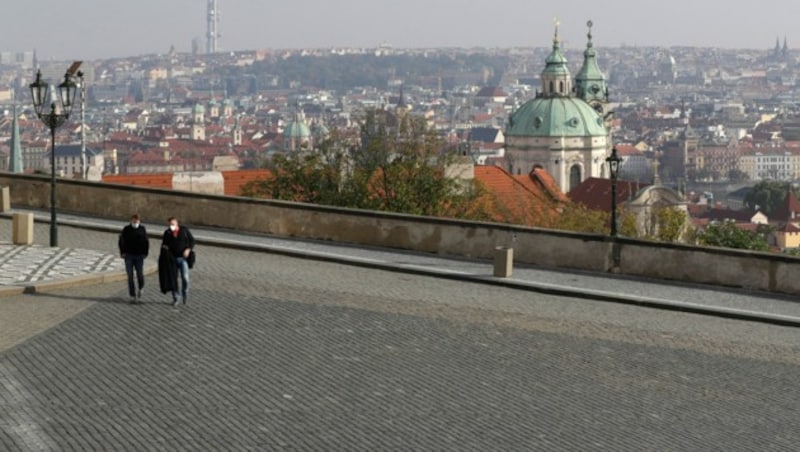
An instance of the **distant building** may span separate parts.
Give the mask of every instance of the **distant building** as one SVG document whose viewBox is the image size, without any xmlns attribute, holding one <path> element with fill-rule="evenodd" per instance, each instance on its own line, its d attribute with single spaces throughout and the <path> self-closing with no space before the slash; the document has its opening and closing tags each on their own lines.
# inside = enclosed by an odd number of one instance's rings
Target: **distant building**
<svg viewBox="0 0 800 452">
<path fill-rule="evenodd" d="M 767 179 L 786 181 L 800 179 L 800 149 L 776 148 L 763 147 L 749 150 L 738 157 L 738 169 L 748 175 L 749 180 L 756 181 Z"/>
<path fill-rule="evenodd" d="M 620 179 L 633 180 L 648 182 L 653 180 L 654 171 L 650 162 L 643 152 L 631 145 L 618 145 L 615 146 L 622 161 L 620 165 Z"/>
<path fill-rule="evenodd" d="M 607 101 L 607 91 L 604 79 L 597 66 L 590 27 L 588 38 L 587 50 L 584 54 L 584 63 L 575 82 L 578 89 L 574 89 L 567 62 L 561 51 L 556 26 L 552 51 L 546 59 L 546 66 L 541 74 L 541 91 L 537 93 L 535 98 L 525 103 L 510 116 L 506 130 L 506 154 L 509 170 L 512 174 L 527 174 L 538 165 L 552 174 L 560 190 L 567 192 L 589 178 L 606 176 L 607 166 L 605 161 L 610 147 L 610 133 L 606 125 L 602 112 Z"/>
<path fill-rule="evenodd" d="M 81 145 L 57 145 L 55 155 L 56 173 L 64 177 L 75 178 L 81 178 L 82 170 L 81 149 Z M 94 175 L 97 180 L 100 179 L 105 165 L 103 153 L 97 150 L 90 148 L 86 148 L 86 155 L 87 174 Z M 46 169 L 50 171 L 49 160 Z"/>
</svg>

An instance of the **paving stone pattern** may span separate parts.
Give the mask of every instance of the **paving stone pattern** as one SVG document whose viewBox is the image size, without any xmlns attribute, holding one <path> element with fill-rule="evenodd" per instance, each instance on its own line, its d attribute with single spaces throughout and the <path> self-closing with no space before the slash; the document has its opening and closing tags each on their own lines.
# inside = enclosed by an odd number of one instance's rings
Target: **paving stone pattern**
<svg viewBox="0 0 800 452">
<path fill-rule="evenodd" d="M 172 308 L 156 289 L 157 279 L 148 277 L 144 305 L 126 305 L 124 284 L 84 287 L 61 293 L 24 296 L 32 303 L 79 300 L 94 304 L 56 326 L 0 354 L 0 450 L 538 450 L 793 450 L 800 441 L 796 379 L 800 365 L 797 332 L 790 329 L 533 294 L 514 290 L 226 249 L 198 247 L 198 267 L 193 271 L 189 305 Z M 85 246 L 98 235 L 64 228 L 69 246 Z"/>
<path fill-rule="evenodd" d="M 37 245 L 19 246 L 8 243 L 0 243 L 0 285 L 20 285 L 84 275 L 90 273 L 99 273 L 113 271 L 125 271 L 124 263 L 119 257 L 108 252 L 85 249 L 63 248 Z"/>
</svg>

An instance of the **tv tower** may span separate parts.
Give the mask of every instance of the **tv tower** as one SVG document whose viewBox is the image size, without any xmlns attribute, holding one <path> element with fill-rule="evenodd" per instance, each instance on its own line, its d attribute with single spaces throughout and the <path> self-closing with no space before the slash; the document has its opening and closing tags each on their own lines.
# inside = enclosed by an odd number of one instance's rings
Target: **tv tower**
<svg viewBox="0 0 800 452">
<path fill-rule="evenodd" d="M 208 54 L 215 54 L 218 50 L 218 38 L 220 38 L 222 34 L 218 31 L 219 19 L 219 12 L 217 6 L 217 0 L 208 0 L 207 13 L 207 31 L 206 35 L 207 41 L 206 50 Z"/>
</svg>

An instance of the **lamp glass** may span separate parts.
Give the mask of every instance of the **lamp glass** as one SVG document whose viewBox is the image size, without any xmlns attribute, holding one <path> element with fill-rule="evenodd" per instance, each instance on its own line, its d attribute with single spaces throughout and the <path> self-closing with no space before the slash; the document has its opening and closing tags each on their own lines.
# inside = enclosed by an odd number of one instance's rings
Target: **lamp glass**
<svg viewBox="0 0 800 452">
<path fill-rule="evenodd" d="M 41 72 L 37 71 L 36 79 L 30 86 L 31 93 L 35 111 L 37 115 L 41 115 L 45 102 L 49 97 L 49 84 L 45 83 L 41 80 Z"/>
<path fill-rule="evenodd" d="M 619 165 L 622 159 L 618 156 L 616 148 L 612 148 L 612 153 L 610 157 L 606 158 L 606 162 L 609 162 L 610 175 L 612 179 L 616 179 L 618 175 Z"/>
<path fill-rule="evenodd" d="M 77 91 L 77 84 L 73 82 L 69 74 L 65 74 L 63 82 L 58 86 L 61 103 L 63 109 L 63 113 L 68 117 L 71 112 Z"/>
</svg>

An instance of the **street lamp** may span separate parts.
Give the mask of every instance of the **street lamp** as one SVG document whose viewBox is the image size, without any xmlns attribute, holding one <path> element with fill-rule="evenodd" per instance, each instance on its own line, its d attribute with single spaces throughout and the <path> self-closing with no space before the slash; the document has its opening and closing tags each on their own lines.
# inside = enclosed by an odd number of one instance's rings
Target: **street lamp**
<svg viewBox="0 0 800 452">
<path fill-rule="evenodd" d="M 38 69 L 35 81 L 30 86 L 34 109 L 37 116 L 51 131 L 51 198 L 50 202 L 51 212 L 50 237 L 50 246 L 54 247 L 58 246 L 56 214 L 55 144 L 55 132 L 69 117 L 77 90 L 77 86 L 72 80 L 69 72 L 65 73 L 64 80 L 58 87 L 59 101 L 60 105 L 57 109 L 56 102 L 51 101 L 50 85 L 41 80 L 41 71 Z M 46 113 L 45 106 L 46 102 L 50 102 L 50 111 Z"/>
<path fill-rule="evenodd" d="M 609 164 L 611 183 L 611 237 L 617 237 L 617 180 L 619 173 L 619 167 L 622 160 L 619 156 L 616 148 L 612 148 L 612 154 L 605 161 Z"/>
</svg>

